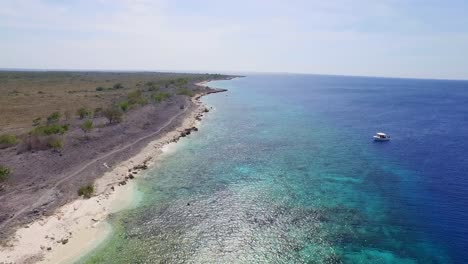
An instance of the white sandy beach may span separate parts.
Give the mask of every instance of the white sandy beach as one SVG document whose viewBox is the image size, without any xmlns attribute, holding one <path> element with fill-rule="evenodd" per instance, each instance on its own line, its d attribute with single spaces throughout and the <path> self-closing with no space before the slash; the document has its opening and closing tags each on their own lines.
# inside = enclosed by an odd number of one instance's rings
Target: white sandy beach
<svg viewBox="0 0 468 264">
<path fill-rule="evenodd" d="M 142 164 L 150 165 L 156 162 L 161 153 L 171 148 L 169 144 L 175 144 L 174 139 L 178 138 L 183 130 L 197 125 L 196 117 L 202 113 L 205 108 L 196 95 L 193 100 L 197 105 L 197 109 L 188 115 L 184 120 L 182 125 L 157 140 L 153 141 L 134 157 L 116 166 L 96 181 L 94 185 L 96 195 L 89 199 L 79 199 L 61 207 L 51 216 L 43 218 L 17 230 L 13 238 L 0 248 L 0 263 L 70 263 L 89 252 L 106 239 L 111 232 L 111 226 L 106 220 L 110 214 L 132 206 L 136 204 L 136 183 L 132 180 L 127 180 L 125 185 L 119 184 L 134 166 Z M 134 177 L 140 177 L 143 171 L 139 171 Z M 198 84 L 205 86 L 206 82 Z"/>
</svg>

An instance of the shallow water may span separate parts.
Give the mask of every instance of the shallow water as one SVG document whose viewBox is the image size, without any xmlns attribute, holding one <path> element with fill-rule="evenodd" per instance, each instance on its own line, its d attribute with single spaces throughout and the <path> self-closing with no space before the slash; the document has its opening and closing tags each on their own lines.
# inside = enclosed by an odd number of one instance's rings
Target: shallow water
<svg viewBox="0 0 468 264">
<path fill-rule="evenodd" d="M 207 96 L 204 101 L 214 108 L 203 121 L 199 131 L 182 140 L 176 150 L 165 154 L 160 164 L 148 171 L 146 177 L 138 180 L 143 197 L 138 207 L 112 216 L 110 220 L 116 232 L 106 242 L 79 262 L 86 263 L 462 263 L 468 256 L 465 250 L 468 246 L 468 213 L 466 209 L 468 181 L 465 177 L 468 166 L 466 159 L 468 143 L 463 140 L 468 131 L 466 120 L 468 109 L 468 82 L 298 75 L 258 75 L 234 80 L 213 82 L 212 86 L 228 88 L 229 92 Z M 386 131 L 393 137 L 389 143 L 375 143 L 370 139 L 376 131 Z"/>
</svg>

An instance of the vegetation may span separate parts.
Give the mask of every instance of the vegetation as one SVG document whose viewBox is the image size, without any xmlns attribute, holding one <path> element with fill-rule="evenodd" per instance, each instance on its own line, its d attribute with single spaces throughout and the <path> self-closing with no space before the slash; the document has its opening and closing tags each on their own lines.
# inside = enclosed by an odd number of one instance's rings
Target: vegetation
<svg viewBox="0 0 468 264">
<path fill-rule="evenodd" d="M 66 119 L 67 121 L 70 120 L 71 116 L 70 110 L 69 112 L 68 110 L 64 112 L 65 121 Z"/>
<path fill-rule="evenodd" d="M 56 123 L 60 120 L 61 116 L 62 115 L 58 112 L 54 112 L 47 117 L 47 121 L 49 124 Z"/>
<path fill-rule="evenodd" d="M 87 117 L 91 116 L 91 114 L 92 114 L 90 110 L 84 107 L 77 109 L 77 114 L 81 120 L 82 119 L 83 119 Z"/>
<path fill-rule="evenodd" d="M 177 92 L 178 95 L 185 95 L 191 97 L 195 94 L 192 91 L 185 88 L 181 88 L 183 89 L 179 89 Z"/>
<path fill-rule="evenodd" d="M 0 80 L 2 88 L 0 92 L 0 103 L 2 110 L 0 114 L 0 127 L 6 131 L 13 130 L 21 133 L 28 132 L 27 128 L 33 124 L 35 127 L 48 124 L 47 117 L 53 112 L 57 111 L 57 105 L 60 109 L 61 117 L 57 123 L 66 122 L 75 123 L 73 119 L 78 119 L 76 113 L 79 107 L 85 107 L 92 110 L 82 116 L 82 122 L 90 117 L 94 109 L 98 107 L 106 108 L 120 101 L 129 101 L 129 108 L 132 108 L 133 95 L 138 95 L 139 92 L 131 92 L 129 100 L 127 92 L 136 91 L 135 87 L 142 92 L 141 98 L 136 97 L 135 105 L 158 101 L 162 102 L 169 97 L 164 94 L 157 95 L 161 92 L 167 93 L 172 95 L 177 94 L 178 89 L 189 88 L 188 84 L 212 78 L 220 78 L 224 76 L 204 74 L 155 73 L 121 72 L 22 72 L 0 71 Z M 18 94 L 19 99 L 8 95 Z M 67 119 L 66 111 L 72 114 Z M 42 117 L 42 120 L 38 119 L 32 122 L 36 117 Z"/>
<path fill-rule="evenodd" d="M 63 140 L 61 138 L 57 137 L 51 137 L 47 142 L 47 146 L 48 146 L 56 150 L 59 150 L 63 148 Z"/>
<path fill-rule="evenodd" d="M 165 92 L 161 92 L 157 93 L 154 97 L 154 100 L 157 102 L 161 102 L 165 100 L 171 96 L 169 93 Z"/>
<path fill-rule="evenodd" d="M 108 119 L 110 124 L 115 123 L 120 123 L 122 120 L 123 113 L 122 112 L 119 108 L 115 107 L 111 107 L 104 110 L 103 111 L 103 115 Z"/>
<path fill-rule="evenodd" d="M 178 78 L 174 80 L 170 80 L 169 83 L 174 85 L 181 86 L 186 85 L 188 83 L 188 79 L 186 78 Z"/>
<path fill-rule="evenodd" d="M 7 179 L 11 172 L 9 168 L 0 165 L 0 182 L 2 182 L 6 180 L 7 180 Z"/>
<path fill-rule="evenodd" d="M 117 83 L 113 85 L 112 89 L 116 90 L 121 89 L 125 88 L 124 87 L 121 83 Z"/>
<path fill-rule="evenodd" d="M 102 113 L 103 109 L 100 107 L 98 107 L 94 109 L 94 117 L 98 117 L 102 115 Z"/>
<path fill-rule="evenodd" d="M 145 85 L 147 88 L 148 86 L 147 91 L 151 92 L 158 91 L 159 89 L 159 88 L 156 84 L 155 82 L 151 81 L 149 83 L 148 81 Z"/>
<path fill-rule="evenodd" d="M 88 184 L 88 185 L 80 187 L 78 191 L 78 195 L 81 196 L 82 196 L 87 199 L 91 198 L 94 192 L 94 186 L 90 184 Z"/>
<path fill-rule="evenodd" d="M 127 96 L 129 104 L 132 105 L 138 104 L 143 105 L 147 103 L 147 101 L 143 96 L 143 94 L 141 90 L 138 90 L 130 92 Z"/>
<path fill-rule="evenodd" d="M 57 124 L 54 124 L 50 125 L 46 125 L 38 126 L 31 131 L 30 134 L 33 135 L 42 136 L 59 134 L 61 135 L 66 133 L 68 131 L 69 127 L 69 125 L 68 124 L 62 125 Z"/>
<path fill-rule="evenodd" d="M 93 121 L 91 120 L 86 120 L 80 127 L 85 134 L 89 133 L 93 128 Z"/>
<path fill-rule="evenodd" d="M 7 148 L 17 144 L 19 142 L 18 138 L 14 135 L 10 134 L 2 134 L 4 135 L 0 135 L 0 149 L 5 148 Z"/>
<path fill-rule="evenodd" d="M 127 100 L 119 102 L 117 105 L 124 113 L 132 107 L 138 104 L 140 105 L 144 105 L 147 104 L 147 100 L 144 98 L 143 93 L 141 90 L 138 90 L 128 93 L 127 98 Z"/>
<path fill-rule="evenodd" d="M 118 102 L 118 106 L 122 111 L 126 112 L 129 108 L 129 102 L 127 101 L 123 101 L 119 103 Z"/>
<path fill-rule="evenodd" d="M 40 124 L 42 120 L 42 118 L 40 117 L 38 117 L 34 119 L 33 122 L 33 126 L 37 126 L 40 125 Z"/>
</svg>

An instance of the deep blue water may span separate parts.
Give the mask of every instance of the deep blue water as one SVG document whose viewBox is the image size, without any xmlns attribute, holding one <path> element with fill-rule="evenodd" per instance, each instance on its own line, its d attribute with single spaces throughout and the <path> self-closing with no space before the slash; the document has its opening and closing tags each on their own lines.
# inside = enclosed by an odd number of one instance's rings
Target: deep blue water
<svg viewBox="0 0 468 264">
<path fill-rule="evenodd" d="M 214 108 L 200 126 L 200 131 L 181 141 L 176 151 L 164 154 L 160 164 L 147 172 L 147 177 L 138 181 L 144 199 L 137 208 L 117 214 L 111 218 L 115 231 L 111 238 L 83 261 L 90 263 L 210 263 L 464 263 L 468 256 L 468 196 L 467 162 L 468 141 L 464 140 L 468 133 L 468 82 L 303 75 L 255 75 L 228 81 L 213 82 L 212 86 L 227 88 L 229 92 L 207 96 L 204 101 Z M 373 133 L 383 130 L 392 136 L 391 142 L 379 143 L 372 141 Z"/>
</svg>

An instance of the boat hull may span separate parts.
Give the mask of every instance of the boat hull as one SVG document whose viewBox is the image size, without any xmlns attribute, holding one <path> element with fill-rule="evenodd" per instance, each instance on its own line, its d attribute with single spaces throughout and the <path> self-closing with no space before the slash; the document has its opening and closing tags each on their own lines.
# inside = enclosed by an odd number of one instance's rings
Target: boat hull
<svg viewBox="0 0 468 264">
<path fill-rule="evenodd" d="M 389 138 L 382 138 L 375 136 L 374 137 L 374 141 L 388 141 L 391 139 Z"/>
</svg>

